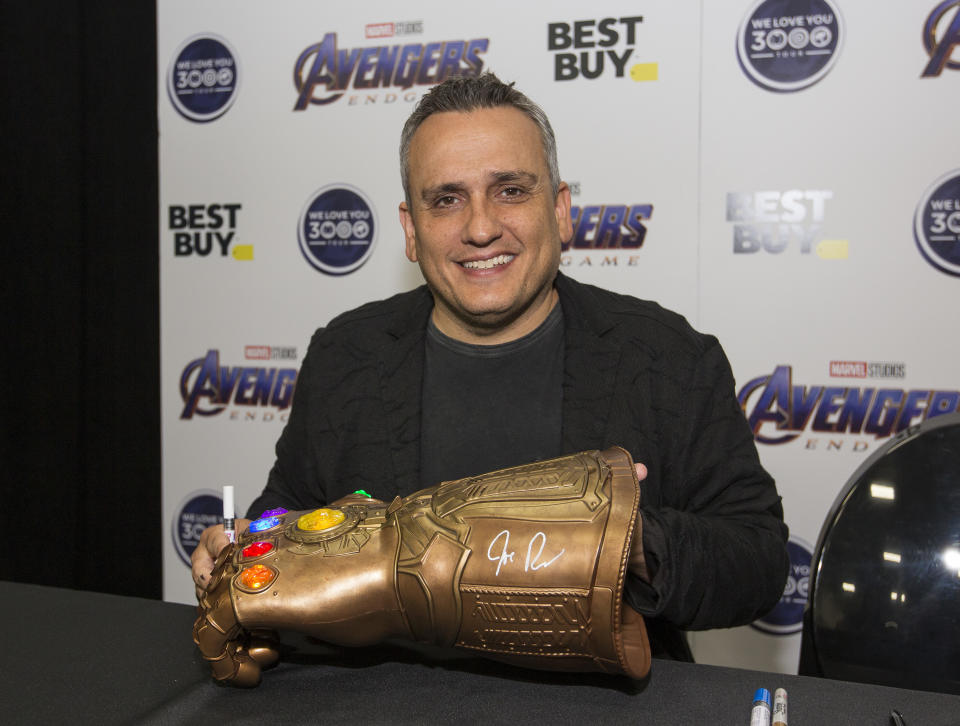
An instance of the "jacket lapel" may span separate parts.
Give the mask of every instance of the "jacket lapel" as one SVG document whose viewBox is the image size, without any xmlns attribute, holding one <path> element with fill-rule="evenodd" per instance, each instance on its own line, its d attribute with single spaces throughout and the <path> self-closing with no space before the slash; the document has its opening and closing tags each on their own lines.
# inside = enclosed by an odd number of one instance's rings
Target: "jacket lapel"
<svg viewBox="0 0 960 726">
<path fill-rule="evenodd" d="M 431 296 L 426 287 L 421 287 L 411 303 L 396 312 L 386 328 L 384 342 L 377 353 L 383 410 L 390 439 L 390 451 L 397 491 L 409 493 L 420 489 L 420 418 L 422 378 L 424 363 L 424 338 L 427 320 L 433 305 Z"/>
<path fill-rule="evenodd" d="M 608 425 L 621 357 L 621 350 L 607 335 L 616 325 L 591 298 L 590 288 L 558 274 L 557 287 L 563 308 L 565 329 L 565 364 L 564 368 L 562 441 L 565 453 L 605 447 L 614 443 L 607 439 Z"/>
</svg>

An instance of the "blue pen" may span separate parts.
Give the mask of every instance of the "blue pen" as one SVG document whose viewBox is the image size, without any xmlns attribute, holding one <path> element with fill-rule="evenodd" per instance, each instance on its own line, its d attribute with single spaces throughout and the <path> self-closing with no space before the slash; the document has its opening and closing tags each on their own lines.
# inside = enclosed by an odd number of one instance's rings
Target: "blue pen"
<svg viewBox="0 0 960 726">
<path fill-rule="evenodd" d="M 764 688 L 759 688 L 755 692 L 751 714 L 750 726 L 770 726 L 771 710 L 771 699 L 769 691 Z"/>
</svg>

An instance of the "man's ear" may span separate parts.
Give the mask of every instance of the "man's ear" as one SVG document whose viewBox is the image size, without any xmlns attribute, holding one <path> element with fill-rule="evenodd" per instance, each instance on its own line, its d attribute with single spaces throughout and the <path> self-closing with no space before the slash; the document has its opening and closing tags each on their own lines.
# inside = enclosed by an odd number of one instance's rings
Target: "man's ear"
<svg viewBox="0 0 960 726">
<path fill-rule="evenodd" d="M 571 218 L 571 198 L 569 186 L 565 182 L 561 182 L 559 186 L 555 201 L 555 212 L 558 229 L 561 242 L 566 243 L 570 242 L 573 236 L 573 230 Z"/>
<path fill-rule="evenodd" d="M 404 231 L 405 241 L 405 253 L 407 258 L 412 262 L 418 262 L 416 247 L 416 232 L 412 214 L 406 201 L 399 203 L 399 216 L 401 225 Z"/>
</svg>

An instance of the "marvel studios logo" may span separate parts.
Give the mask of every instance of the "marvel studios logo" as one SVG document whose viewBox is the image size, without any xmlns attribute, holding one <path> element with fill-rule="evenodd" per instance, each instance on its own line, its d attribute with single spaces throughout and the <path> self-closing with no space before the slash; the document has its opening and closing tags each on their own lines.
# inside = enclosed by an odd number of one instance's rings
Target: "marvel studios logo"
<svg viewBox="0 0 960 726">
<path fill-rule="evenodd" d="M 829 361 L 829 376 L 834 377 L 859 378 L 905 378 L 905 363 L 850 361 Z"/>
<path fill-rule="evenodd" d="M 386 38 L 404 35 L 423 34 L 423 20 L 418 21 L 409 21 L 378 23 L 373 23 L 365 25 L 365 37 L 369 39 L 372 38 Z"/>
<path fill-rule="evenodd" d="M 244 347 L 244 357 L 248 360 L 295 360 L 297 357 L 295 347 L 285 347 L 254 345 L 248 345 Z"/>
</svg>

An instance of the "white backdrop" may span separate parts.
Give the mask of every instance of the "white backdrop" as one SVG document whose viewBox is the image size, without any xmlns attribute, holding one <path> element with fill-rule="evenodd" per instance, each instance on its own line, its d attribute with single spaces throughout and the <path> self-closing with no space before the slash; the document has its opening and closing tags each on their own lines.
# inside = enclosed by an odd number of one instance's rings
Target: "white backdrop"
<svg viewBox="0 0 960 726">
<path fill-rule="evenodd" d="M 913 0 L 882 11 L 868 0 L 558 1 L 543 9 L 498 0 L 458 12 L 435 0 L 397 4 L 374 0 L 333 7 L 297 0 L 279 2 L 159 0 L 158 9 L 161 247 L 164 589 L 166 599 L 190 603 L 193 597 L 186 559 L 202 526 L 217 520 L 219 487 L 234 484 L 241 514 L 263 487 L 311 332 L 345 309 L 421 284 L 418 269 L 405 260 L 396 209 L 402 194 L 396 155 L 400 128 L 419 97 L 448 69 L 493 70 L 544 106 L 557 131 L 562 176 L 570 182 L 583 227 L 562 260 L 564 271 L 578 279 L 657 301 L 687 316 L 698 329 L 718 335 L 730 357 L 747 417 L 755 424 L 761 458 L 778 483 L 793 538 L 794 573 L 779 609 L 757 626 L 691 634 L 695 656 L 702 662 L 795 672 L 810 550 L 828 509 L 847 478 L 891 433 L 960 403 L 954 362 L 960 350 L 949 316 L 960 295 L 960 154 L 955 125 L 960 105 L 960 37 L 945 37 L 960 2 Z"/>
</svg>

